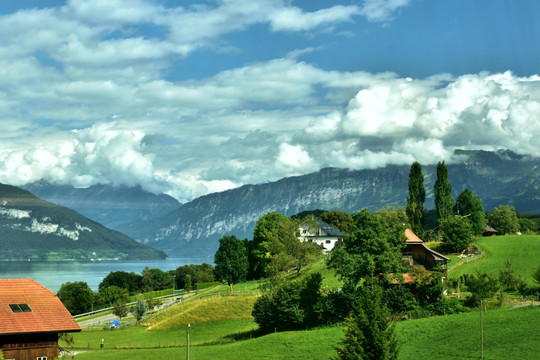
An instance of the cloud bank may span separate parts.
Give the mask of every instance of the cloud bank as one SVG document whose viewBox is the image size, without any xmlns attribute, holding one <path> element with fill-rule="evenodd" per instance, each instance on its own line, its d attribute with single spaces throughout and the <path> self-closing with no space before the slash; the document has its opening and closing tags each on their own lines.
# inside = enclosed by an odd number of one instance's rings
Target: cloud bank
<svg viewBox="0 0 540 360">
<path fill-rule="evenodd" d="M 250 183 L 260 183 L 314 171 L 330 166 L 356 169 L 375 168 L 390 164 L 431 163 L 450 158 L 454 148 L 495 150 L 501 148 L 540 157 L 538 142 L 540 135 L 540 76 L 519 77 L 510 72 L 459 75 L 440 74 L 424 78 L 406 78 L 391 72 L 376 73 L 329 70 L 299 58 L 322 51 L 323 45 L 292 49 L 278 56 L 222 69 L 207 77 L 168 76 L 172 70 L 182 72 L 183 60 L 206 48 L 216 52 L 230 50 L 229 36 L 262 26 L 270 33 L 286 36 L 301 33 L 305 37 L 336 35 L 341 25 L 359 20 L 385 24 L 411 3 L 405 0 L 365 1 L 356 5 L 338 5 L 308 11 L 288 1 L 272 0 L 256 1 L 224 0 L 185 7 L 168 7 L 147 0 L 70 1 L 63 7 L 25 10 L 0 17 L 0 124 L 0 182 L 18 185 L 43 179 L 82 187 L 100 183 L 137 185 L 154 192 L 167 192 L 184 202 L 204 194 Z"/>
</svg>

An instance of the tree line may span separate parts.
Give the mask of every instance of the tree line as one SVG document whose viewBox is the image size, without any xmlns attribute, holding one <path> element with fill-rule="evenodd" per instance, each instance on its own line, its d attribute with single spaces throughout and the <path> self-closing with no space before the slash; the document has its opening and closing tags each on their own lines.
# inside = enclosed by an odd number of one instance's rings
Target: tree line
<svg viewBox="0 0 540 360">
<path fill-rule="evenodd" d="M 481 236 L 488 225 L 496 229 L 499 234 L 514 234 L 520 231 L 525 232 L 535 232 L 539 225 L 540 219 L 536 216 L 524 216 L 518 219 L 518 214 L 513 206 L 501 205 L 488 214 L 484 211 L 483 203 L 479 196 L 466 187 L 454 200 L 452 196 L 452 186 L 449 180 L 447 165 L 442 161 L 437 164 L 436 173 L 436 179 L 433 190 L 435 209 L 427 212 L 424 207 L 425 198 L 424 177 L 420 163 L 414 162 L 411 166 L 409 174 L 409 189 L 406 204 L 406 213 L 412 229 L 419 237 L 428 240 L 442 240 L 446 251 L 461 251 L 469 246 L 474 236 Z M 433 213 L 436 220 L 435 224 L 438 232 L 431 229 L 426 229 L 426 218 Z"/>
<path fill-rule="evenodd" d="M 145 267 L 140 274 L 132 272 L 118 271 L 111 272 L 100 282 L 97 293 L 93 291 L 86 282 L 68 282 L 61 285 L 57 295 L 72 315 L 80 314 L 107 307 L 117 307 L 121 310 L 123 305 L 129 301 L 129 296 L 174 288 L 189 291 L 195 288 L 198 283 L 214 282 L 214 266 L 204 263 L 199 265 L 183 265 L 174 270 L 164 271 L 160 269 Z M 150 298 L 146 305 L 152 309 L 158 302 Z"/>
</svg>

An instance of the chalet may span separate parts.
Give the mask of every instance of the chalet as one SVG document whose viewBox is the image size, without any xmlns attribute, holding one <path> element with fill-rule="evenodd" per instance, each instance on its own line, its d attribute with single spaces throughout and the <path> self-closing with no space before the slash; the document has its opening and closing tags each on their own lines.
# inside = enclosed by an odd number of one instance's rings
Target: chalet
<svg viewBox="0 0 540 360">
<path fill-rule="evenodd" d="M 0 279 L 0 350 L 5 360 L 49 360 L 58 358 L 59 354 L 58 339 L 60 333 L 77 332 L 81 329 L 56 295 L 33 279 Z"/>
<path fill-rule="evenodd" d="M 311 226 L 307 223 L 302 224 L 300 227 L 300 233 L 299 240 L 304 241 L 313 242 L 322 247 L 323 252 L 327 253 L 331 252 L 331 251 L 338 242 L 342 242 L 346 236 L 346 235 L 324 222 L 317 219 L 317 226 Z"/>
<path fill-rule="evenodd" d="M 409 229 L 405 229 L 406 243 L 406 247 L 402 250 L 405 260 L 411 265 L 423 265 L 427 270 L 431 270 L 440 265 L 442 269 L 446 269 L 447 263 L 451 260 L 443 255 L 431 249 L 415 234 Z"/>
</svg>

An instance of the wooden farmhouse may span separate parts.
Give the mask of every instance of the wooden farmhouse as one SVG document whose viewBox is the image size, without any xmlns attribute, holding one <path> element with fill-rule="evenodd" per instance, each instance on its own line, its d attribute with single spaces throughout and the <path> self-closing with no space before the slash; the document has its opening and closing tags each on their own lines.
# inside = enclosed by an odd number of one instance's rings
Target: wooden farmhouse
<svg viewBox="0 0 540 360">
<path fill-rule="evenodd" d="M 317 220 L 317 227 L 310 226 L 306 223 L 300 226 L 300 235 L 299 237 L 300 241 L 306 241 L 315 243 L 321 247 L 325 253 L 331 252 L 335 245 L 339 242 L 341 242 L 345 239 L 346 235 L 321 220 Z"/>
<path fill-rule="evenodd" d="M 405 229 L 406 242 L 406 246 L 402 251 L 404 258 L 411 266 L 416 265 L 422 265 L 428 270 L 432 270 L 439 265 L 440 265 L 442 269 L 447 269 L 447 264 L 451 259 L 431 249 L 415 234 L 409 229 Z"/>
<path fill-rule="evenodd" d="M 81 329 L 56 295 L 33 279 L 0 279 L 0 350 L 5 360 L 50 360 L 58 358 L 59 354 L 58 339 L 60 333 L 77 332 Z"/>
</svg>

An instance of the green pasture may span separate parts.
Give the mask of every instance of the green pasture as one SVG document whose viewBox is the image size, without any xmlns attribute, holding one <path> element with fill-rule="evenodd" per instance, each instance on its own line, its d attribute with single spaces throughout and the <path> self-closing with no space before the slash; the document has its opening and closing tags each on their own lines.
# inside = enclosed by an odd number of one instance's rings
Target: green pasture
<svg viewBox="0 0 540 360">
<path fill-rule="evenodd" d="M 310 330 L 275 333 L 259 337 L 253 331 L 257 325 L 251 320 L 237 320 L 195 324 L 190 327 L 190 356 L 194 359 L 327 359 L 335 355 L 333 348 L 337 345 L 343 335 L 341 327 L 332 327 Z M 480 357 L 480 315 L 479 310 L 460 314 L 405 321 L 396 324 L 396 329 L 401 345 L 399 359 L 472 359 Z M 74 335 L 75 345 L 81 351 L 88 351 L 76 355 L 76 359 L 177 359 L 186 357 L 186 326 L 160 331 L 147 331 L 143 326 L 117 330 L 87 331 Z M 540 309 L 537 305 L 513 309 L 489 310 L 484 313 L 484 354 L 486 359 L 535 359 L 540 351 L 540 333 L 537 328 L 540 323 Z M 104 349 L 100 349 L 99 345 L 102 338 L 106 340 Z"/>
<path fill-rule="evenodd" d="M 454 257 L 449 265 L 452 269 L 449 273 L 449 278 L 457 278 L 466 273 L 485 272 L 494 276 L 498 276 L 499 270 L 503 269 L 507 258 L 511 262 L 516 274 L 521 276 L 530 284 L 532 284 L 532 273 L 537 269 L 540 264 L 540 235 L 508 235 L 504 236 L 485 237 L 477 239 L 477 244 L 484 252 L 484 256 L 473 261 L 469 261 L 458 266 L 454 266 L 461 260 Z"/>
<path fill-rule="evenodd" d="M 480 359 L 480 311 L 474 311 L 466 313 L 406 321 L 397 324 L 397 331 L 401 344 L 400 359 Z M 515 309 L 489 310 L 484 313 L 484 359 L 538 359 L 540 352 L 540 332 L 538 328 L 540 321 L 540 309 L 537 305 Z"/>
</svg>

